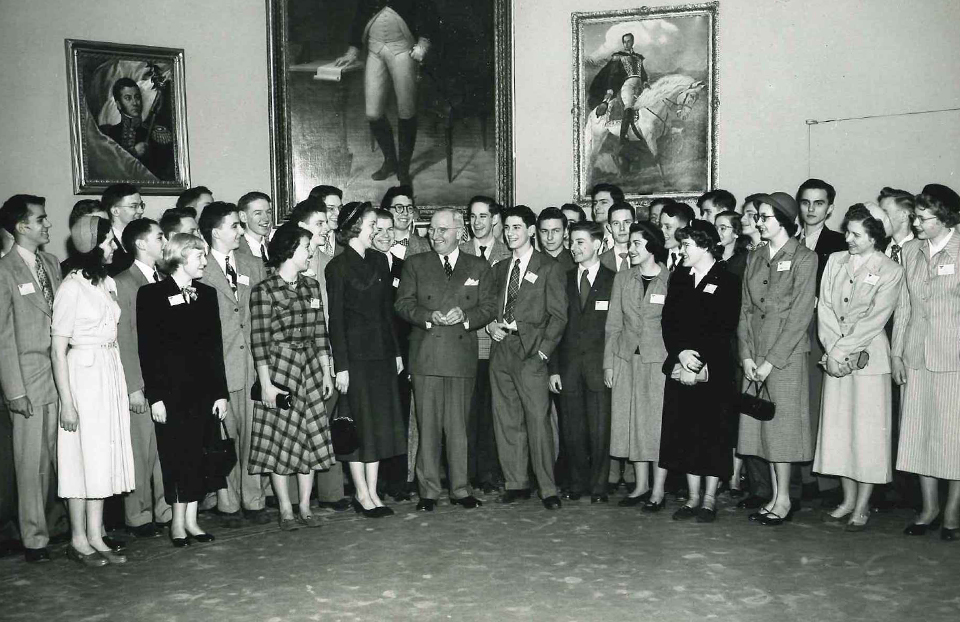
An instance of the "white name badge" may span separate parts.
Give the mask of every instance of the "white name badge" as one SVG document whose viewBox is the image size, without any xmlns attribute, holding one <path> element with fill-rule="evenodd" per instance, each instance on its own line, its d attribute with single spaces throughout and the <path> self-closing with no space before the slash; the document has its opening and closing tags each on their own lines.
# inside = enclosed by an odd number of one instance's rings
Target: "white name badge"
<svg viewBox="0 0 960 622">
<path fill-rule="evenodd" d="M 392 284 L 394 288 L 398 288 L 400 284 L 400 279 L 398 278 L 394 278 Z"/>
<path fill-rule="evenodd" d="M 177 295 L 171 296 L 168 297 L 168 301 L 171 306 L 174 306 L 186 303 L 182 294 Z"/>
<path fill-rule="evenodd" d="M 777 271 L 779 272 L 783 271 L 787 271 L 790 269 L 792 261 L 780 261 L 777 265 Z"/>
<path fill-rule="evenodd" d="M 23 296 L 35 293 L 36 289 L 33 283 L 18 284 L 18 288 L 21 296 Z"/>
<path fill-rule="evenodd" d="M 531 272 L 527 272 L 524 277 L 524 279 L 532 284 L 536 283 L 538 276 L 537 274 Z"/>
<path fill-rule="evenodd" d="M 250 283 L 249 278 L 247 275 L 238 275 L 238 284 L 243 284 L 241 285 L 249 286 Z"/>
<path fill-rule="evenodd" d="M 717 290 L 717 285 L 715 284 L 707 284 L 704 288 L 705 293 L 714 294 Z"/>
<path fill-rule="evenodd" d="M 608 311 L 609 305 L 609 301 L 603 301 L 599 300 L 595 302 L 595 310 L 600 311 Z"/>
<path fill-rule="evenodd" d="M 650 299 L 650 304 L 665 305 L 665 294 L 651 294 Z"/>
<path fill-rule="evenodd" d="M 469 278 L 464 282 L 464 286 L 477 286 L 479 285 L 479 281 L 473 278 Z"/>
<path fill-rule="evenodd" d="M 875 285 L 879 283 L 879 275 L 872 274 L 868 274 L 863 281 L 868 285 Z"/>
<path fill-rule="evenodd" d="M 955 264 L 945 264 L 938 266 L 938 276 L 951 275 L 955 274 Z"/>
<path fill-rule="evenodd" d="M 312 298 L 310 304 L 310 308 L 313 309 L 319 309 L 320 307 L 320 300 L 316 298 Z"/>
</svg>

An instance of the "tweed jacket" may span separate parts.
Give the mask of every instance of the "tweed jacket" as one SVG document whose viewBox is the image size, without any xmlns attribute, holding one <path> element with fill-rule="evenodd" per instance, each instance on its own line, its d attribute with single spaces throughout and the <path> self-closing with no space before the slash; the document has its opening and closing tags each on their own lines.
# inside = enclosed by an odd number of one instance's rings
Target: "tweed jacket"
<svg viewBox="0 0 960 622">
<path fill-rule="evenodd" d="M 397 314 L 412 325 L 410 337 L 410 368 L 412 374 L 451 377 L 472 377 L 476 374 L 478 355 L 476 331 L 486 326 L 496 315 L 496 286 L 490 268 L 483 259 L 460 252 L 452 275 L 448 280 L 438 253 L 430 252 L 411 257 L 405 262 L 395 305 Z M 432 323 L 430 317 L 436 310 L 445 313 L 458 306 L 465 314 L 465 323 L 449 326 L 440 326 Z"/>
<path fill-rule="evenodd" d="M 840 362 L 848 361 L 865 349 L 869 355 L 868 365 L 862 370 L 853 369 L 853 375 L 877 375 L 890 373 L 890 348 L 884 326 L 898 304 L 903 277 L 903 268 L 881 252 L 876 252 L 854 272 L 853 257 L 848 251 L 833 253 L 828 259 L 820 289 L 817 317 L 819 337 L 828 356 Z"/>
<path fill-rule="evenodd" d="M 0 261 L 0 368 L 0 385 L 7 401 L 27 395 L 35 408 L 42 405 L 57 402 L 58 396 L 53 377 L 51 355 L 51 333 L 52 311 L 32 273 L 15 246 Z M 49 279 L 54 296 L 62 280 L 59 262 L 54 255 L 40 251 L 37 259 L 42 262 Z"/>
<path fill-rule="evenodd" d="M 550 374 L 560 374 L 563 388 L 571 392 L 580 386 L 579 378 L 581 370 L 586 381 L 586 389 L 595 392 L 605 390 L 603 375 L 604 337 L 612 296 L 615 273 L 601 264 L 591 287 L 585 306 L 581 309 L 577 266 L 566 272 L 567 322 L 556 355 L 550 361 Z"/>
<path fill-rule="evenodd" d="M 662 271 L 649 283 L 645 294 L 640 268 L 636 266 L 616 274 L 605 329 L 605 341 L 603 363 L 603 369 L 613 369 L 615 356 L 629 362 L 638 350 L 642 363 L 661 363 L 666 360 L 667 354 L 662 335 L 661 321 L 670 274 L 665 265 L 658 264 Z"/>
<path fill-rule="evenodd" d="M 931 257 L 929 243 L 925 240 L 912 240 L 903 246 L 902 252 L 905 280 L 895 314 L 892 355 L 901 357 L 906 367 L 913 369 L 925 369 L 936 372 L 960 371 L 960 231 L 955 229 L 944 250 Z"/>
<path fill-rule="evenodd" d="M 758 364 L 768 360 L 775 368 L 782 369 L 793 354 L 810 352 L 809 330 L 815 307 L 816 289 L 817 255 L 798 242 L 795 238 L 790 238 L 772 259 L 769 254 L 769 246 L 764 246 L 750 252 L 742 282 L 742 291 L 740 317 L 737 333 L 741 360 L 751 359 Z"/>
<path fill-rule="evenodd" d="M 140 288 L 150 283 L 138 266 L 133 265 L 113 278 L 117 289 L 117 301 L 121 309 L 117 330 L 118 345 L 128 393 L 132 393 L 143 390 L 144 385 L 138 352 L 139 348 L 139 342 L 137 330 L 136 313 L 137 294 Z"/>
</svg>

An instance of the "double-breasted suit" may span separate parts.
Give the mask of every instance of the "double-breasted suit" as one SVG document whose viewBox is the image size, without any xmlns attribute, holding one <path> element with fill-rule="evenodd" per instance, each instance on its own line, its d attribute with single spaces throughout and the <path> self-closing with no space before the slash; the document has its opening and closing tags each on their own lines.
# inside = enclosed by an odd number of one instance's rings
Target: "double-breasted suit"
<svg viewBox="0 0 960 622">
<path fill-rule="evenodd" d="M 559 374 L 561 381 L 559 404 L 561 440 L 567 460 L 569 475 L 569 489 L 572 494 L 588 493 L 592 495 L 605 495 L 610 465 L 610 421 L 611 393 L 604 383 L 603 374 L 604 339 L 615 274 L 603 265 L 599 265 L 585 302 L 582 306 L 579 278 L 579 268 L 575 267 L 566 273 L 567 323 L 557 351 L 548 366 L 551 374 Z"/>
<path fill-rule="evenodd" d="M 422 499 L 436 499 L 440 492 L 441 444 L 446 437 L 447 461 L 450 471 L 450 494 L 454 499 L 469 496 L 467 422 L 477 368 L 478 354 L 476 331 L 485 327 L 496 315 L 496 287 L 489 265 L 482 259 L 455 250 L 456 256 L 452 274 L 448 279 L 440 256 L 435 251 L 409 257 L 405 263 L 395 306 L 397 314 L 412 325 L 410 340 L 410 368 L 413 380 L 419 436 L 419 447 L 416 470 Z M 437 311 L 445 314 L 458 306 L 466 316 L 463 323 L 450 326 L 436 325 L 430 317 Z"/>
<path fill-rule="evenodd" d="M 135 489 L 124 496 L 125 523 L 129 527 L 138 527 L 154 521 L 164 523 L 171 519 L 171 509 L 164 499 L 162 475 L 157 448 L 155 428 L 149 409 L 142 413 L 130 412 L 130 431 L 134 462 Z M 152 274 L 150 281 L 138 265 L 134 264 L 113 278 L 117 291 L 117 301 L 121 310 L 117 331 L 118 345 L 128 393 L 142 392 L 144 387 L 138 351 L 139 347 L 136 306 L 137 295 L 139 288 L 152 282 Z"/>
<path fill-rule="evenodd" d="M 564 278 L 557 263 L 531 248 L 528 262 L 524 271 L 522 258 L 513 256 L 499 262 L 494 268 L 498 293 L 498 323 L 503 326 L 510 277 L 513 270 L 522 270 L 512 317 L 517 328 L 491 347 L 490 372 L 495 430 L 500 460 L 508 490 L 528 489 L 528 458 L 532 463 L 543 499 L 557 495 L 554 477 L 555 448 L 549 414 L 547 363 L 558 345 L 567 321 L 567 305 Z"/>
<path fill-rule="evenodd" d="M 904 244 L 902 251 L 905 280 L 895 314 L 892 355 L 901 358 L 906 369 L 907 381 L 903 388 L 900 441 L 896 469 L 922 475 L 948 479 L 960 479 L 960 358 L 960 231 L 954 230 L 943 249 L 932 255 L 928 240 L 915 240 Z"/>
<path fill-rule="evenodd" d="M 234 252 L 227 255 L 237 276 L 236 291 L 232 287 L 227 275 L 212 250 L 207 255 L 207 265 L 200 282 L 211 287 L 217 292 L 225 370 L 230 403 L 230 410 L 224 422 L 228 432 L 237 441 L 238 462 L 227 478 L 227 488 L 218 493 L 218 508 L 221 512 L 232 513 L 242 510 L 261 510 L 266 506 L 260 475 L 251 475 L 248 468 L 249 462 L 254 405 L 249 393 L 257 377 L 252 355 L 250 301 L 252 289 L 266 278 L 265 268 L 261 260 L 246 253 Z"/>
<path fill-rule="evenodd" d="M 0 386 L 7 402 L 26 395 L 32 404 L 33 416 L 27 417 L 12 411 L 14 461 L 17 479 L 19 523 L 24 547 L 30 549 L 45 548 L 49 540 L 45 508 L 51 486 L 56 490 L 58 410 L 58 395 L 52 372 L 51 351 L 52 308 L 45 298 L 38 281 L 20 253 L 28 253 L 17 244 L 0 261 Z M 38 250 L 35 261 L 41 262 L 48 277 L 54 296 L 62 280 L 59 262 L 54 255 Z"/>
</svg>

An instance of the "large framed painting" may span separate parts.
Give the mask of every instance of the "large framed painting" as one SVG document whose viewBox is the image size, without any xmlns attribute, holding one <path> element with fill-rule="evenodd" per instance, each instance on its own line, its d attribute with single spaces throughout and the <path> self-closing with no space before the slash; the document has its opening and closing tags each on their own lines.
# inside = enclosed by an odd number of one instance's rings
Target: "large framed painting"
<svg viewBox="0 0 960 622">
<path fill-rule="evenodd" d="M 109 185 L 123 182 L 135 184 L 144 195 L 174 195 L 191 186 L 188 150 L 184 74 L 184 50 L 178 49 L 66 39 L 66 51 L 74 194 L 100 194 Z"/>
<path fill-rule="evenodd" d="M 628 198 L 644 202 L 663 196 L 687 201 L 715 187 L 716 179 L 718 2 L 666 7 L 644 7 L 629 10 L 572 13 L 574 70 L 576 197 L 585 203 L 593 184 L 604 182 L 620 185 Z"/>
<path fill-rule="evenodd" d="M 378 204 L 387 188 L 403 183 L 412 184 L 422 218 L 441 206 L 464 207 L 472 196 L 482 194 L 510 203 L 513 184 L 511 113 L 511 0 L 320 0 L 267 0 L 271 146 L 274 203 L 278 221 L 316 185 L 333 185 L 343 190 L 345 201 L 366 200 Z"/>
</svg>

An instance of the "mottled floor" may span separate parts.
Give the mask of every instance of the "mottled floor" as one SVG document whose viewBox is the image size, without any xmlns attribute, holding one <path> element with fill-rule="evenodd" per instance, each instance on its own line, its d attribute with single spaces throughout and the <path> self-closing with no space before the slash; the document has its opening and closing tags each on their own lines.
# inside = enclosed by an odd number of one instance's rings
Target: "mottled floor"
<svg viewBox="0 0 960 622">
<path fill-rule="evenodd" d="M 616 507 L 615 500 L 605 507 L 583 501 L 566 503 L 560 512 L 546 512 L 536 500 L 505 506 L 492 502 L 473 512 L 442 503 L 434 514 L 415 513 L 413 503 L 397 504 L 398 516 L 374 521 L 350 513 L 329 514 L 322 529 L 282 533 L 273 525 L 228 531 L 207 522 L 218 538 L 216 543 L 176 550 L 165 540 L 131 541 L 129 564 L 88 571 L 65 559 L 60 549 L 52 565 L 28 566 L 19 558 L 0 559 L 0 620 L 272 621 L 299 620 L 596 620 L 847 621 L 960 620 L 960 544 L 942 543 L 936 535 L 909 539 L 899 533 L 910 516 L 905 512 L 874 515 L 869 532 L 852 534 L 820 522 L 817 510 L 800 511 L 793 524 L 771 529 L 749 524 L 743 511 L 723 507 L 715 525 L 671 522 L 672 503 L 659 516 Z"/>
</svg>

